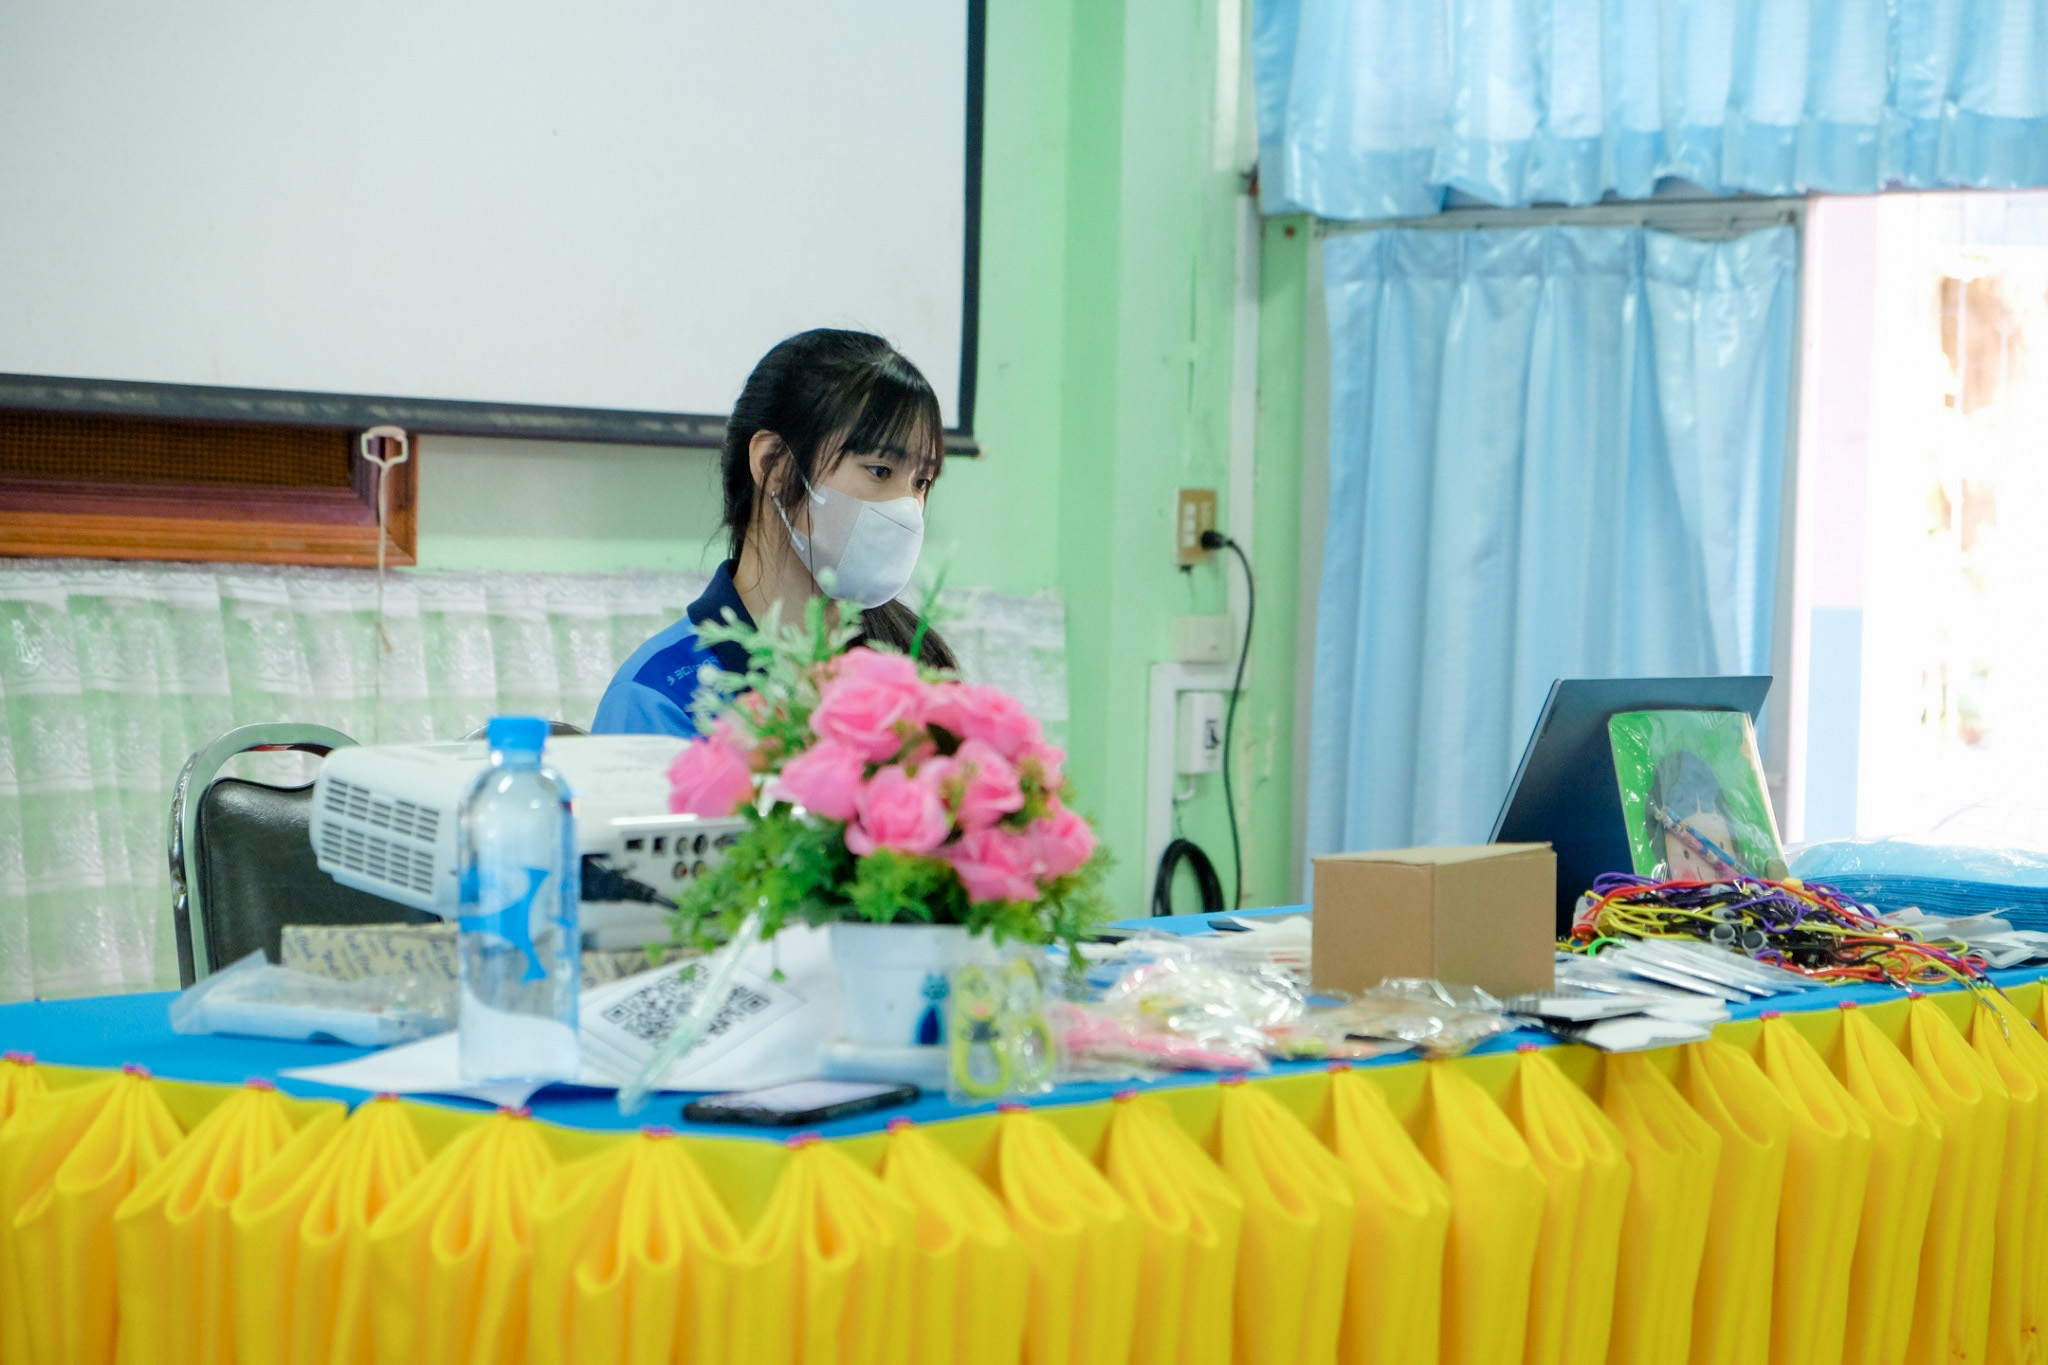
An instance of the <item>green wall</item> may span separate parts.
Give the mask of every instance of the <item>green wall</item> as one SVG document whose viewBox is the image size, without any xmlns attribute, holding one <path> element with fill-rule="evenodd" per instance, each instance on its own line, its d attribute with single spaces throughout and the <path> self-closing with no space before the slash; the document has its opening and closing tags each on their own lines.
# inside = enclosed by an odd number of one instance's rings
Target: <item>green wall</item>
<svg viewBox="0 0 2048 1365">
<path fill-rule="evenodd" d="M 1171 616 L 1224 610 L 1227 589 L 1221 562 L 1182 572 L 1172 565 L 1172 508 L 1177 487 L 1229 488 L 1234 235 L 1241 183 L 1216 150 L 1218 27 L 1242 15 L 1234 0 L 989 0 L 977 433 L 986 456 L 951 462 L 932 499 L 926 567 L 946 570 L 948 584 L 1024 594 L 1056 587 L 1068 607 L 1071 774 L 1119 862 L 1111 886 L 1120 913 L 1143 913 L 1151 878 L 1143 862 L 1145 719 L 1150 664 L 1167 658 Z M 421 455 L 421 566 L 613 569 L 708 566 L 705 543 L 717 520 L 713 456 L 695 451 L 521 445 L 429 439 Z M 1260 585 L 1256 644 L 1237 726 L 1249 904 L 1284 902 L 1294 886 L 1291 849 L 1302 278 L 1306 238 L 1267 224 L 1263 258 L 1254 556 Z M 1227 882 L 1229 844 L 1219 778 L 1205 776 L 1183 811 L 1182 830 L 1210 850 Z"/>
</svg>

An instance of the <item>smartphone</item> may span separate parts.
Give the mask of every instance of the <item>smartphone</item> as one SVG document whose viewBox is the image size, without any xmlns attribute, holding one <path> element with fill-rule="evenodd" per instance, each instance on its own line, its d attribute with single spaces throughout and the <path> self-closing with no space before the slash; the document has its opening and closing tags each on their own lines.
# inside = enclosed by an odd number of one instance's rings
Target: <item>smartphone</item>
<svg viewBox="0 0 2048 1365">
<path fill-rule="evenodd" d="M 792 1126 L 813 1124 L 911 1102 L 921 1094 L 916 1084 L 834 1080 L 822 1078 L 790 1082 L 764 1088 L 718 1094 L 688 1102 L 681 1108 L 684 1120 L 700 1123 L 732 1123 L 765 1126 Z"/>
</svg>

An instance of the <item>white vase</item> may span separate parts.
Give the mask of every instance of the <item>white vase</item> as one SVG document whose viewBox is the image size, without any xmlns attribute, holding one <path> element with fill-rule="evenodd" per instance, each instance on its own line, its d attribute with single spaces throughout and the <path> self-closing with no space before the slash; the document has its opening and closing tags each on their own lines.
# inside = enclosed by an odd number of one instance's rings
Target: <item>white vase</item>
<svg viewBox="0 0 2048 1365">
<path fill-rule="evenodd" d="M 830 946 L 838 976 L 842 1031 L 846 1041 L 868 1048 L 936 1047 L 945 1043 L 950 969 L 969 960 L 973 942 L 964 926 L 841 922 L 830 925 Z"/>
</svg>

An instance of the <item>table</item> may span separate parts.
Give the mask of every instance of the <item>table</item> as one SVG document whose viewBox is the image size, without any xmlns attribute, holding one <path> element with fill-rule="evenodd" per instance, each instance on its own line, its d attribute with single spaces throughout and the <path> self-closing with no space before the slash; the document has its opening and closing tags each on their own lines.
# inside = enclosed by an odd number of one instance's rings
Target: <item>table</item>
<svg viewBox="0 0 2048 1365">
<path fill-rule="evenodd" d="M 1879 1331 L 1918 1334 L 1978 1360 L 1994 1339 L 2017 1354 L 2048 1317 L 2048 1144 L 2048 1050 L 2040 969 L 2000 973 L 2004 997 L 1948 992 L 1911 1000 L 1872 986 L 1755 1003 L 1707 1043 L 1618 1059 L 1515 1034 L 1455 1062 L 1283 1067 L 1243 1084 L 1188 1077 L 1111 1096 L 1108 1087 L 1071 1087 L 1027 1108 L 957 1110 L 940 1100 L 829 1125 L 822 1141 L 693 1129 L 624 1134 L 609 1095 L 543 1091 L 529 1120 L 461 1103 L 368 1102 L 359 1094 L 271 1078 L 280 1067 L 351 1055 L 336 1047 L 170 1035 L 160 996 L 0 1007 L 0 1046 L 39 1056 L 0 1064 L 0 1359 L 41 1361 L 304 1360 L 315 1343 L 345 1359 L 954 1361 L 1292 1360 L 1650 1362 L 1828 1359 Z"/>
</svg>

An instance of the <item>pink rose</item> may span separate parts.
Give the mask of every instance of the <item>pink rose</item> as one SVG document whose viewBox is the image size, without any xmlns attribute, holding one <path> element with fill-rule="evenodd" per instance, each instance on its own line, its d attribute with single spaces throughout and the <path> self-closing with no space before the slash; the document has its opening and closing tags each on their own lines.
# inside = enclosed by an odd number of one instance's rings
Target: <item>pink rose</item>
<svg viewBox="0 0 2048 1365">
<path fill-rule="evenodd" d="M 911 670 L 908 680 L 894 675 L 902 672 L 883 662 L 861 664 L 851 669 L 845 667 L 821 688 L 821 701 L 810 717 L 811 728 L 822 738 L 846 744 L 872 762 L 885 762 L 896 756 L 908 736 L 921 725 L 925 689 L 906 658 L 898 661 Z M 859 654 L 881 662 L 893 657 L 856 649 L 844 657 L 849 661 Z"/>
<path fill-rule="evenodd" d="M 979 738 L 1006 760 L 1014 763 L 1027 746 L 1043 740 L 1039 724 L 1016 699 L 994 687 L 950 683 L 931 686 L 923 718 L 926 723 L 941 727 L 964 740 Z"/>
<path fill-rule="evenodd" d="M 727 733 L 693 739 L 678 755 L 667 772 L 671 785 L 669 804 L 670 812 L 710 818 L 727 818 L 754 796 L 750 754 Z"/>
<path fill-rule="evenodd" d="M 828 672 L 833 680 L 856 680 L 903 686 L 918 686 L 922 683 L 915 664 L 907 655 L 884 652 L 864 647 L 856 647 L 845 652 L 832 662 Z"/>
<path fill-rule="evenodd" d="M 811 813 L 830 820 L 849 821 L 855 817 L 857 797 L 866 776 L 866 760 L 859 751 L 836 741 L 824 740 L 814 745 L 787 762 L 780 773 L 780 789 L 792 801 Z"/>
<path fill-rule="evenodd" d="M 1033 841 L 1027 836 L 995 827 L 964 834 L 945 854 L 964 885 L 971 902 L 1035 901 L 1040 894 L 1034 871 L 1037 856 Z"/>
<path fill-rule="evenodd" d="M 900 765 L 882 768 L 860 789 L 856 799 L 856 818 L 846 831 L 847 848 L 858 856 L 865 856 L 883 847 L 920 855 L 935 851 L 951 833 L 951 819 L 943 801 L 932 787 L 909 775 Z"/>
<path fill-rule="evenodd" d="M 757 772 L 766 771 L 770 764 L 770 754 L 753 736 L 742 730 L 732 717 L 726 716 L 715 720 L 702 738 L 729 746 L 744 756 L 751 770 Z"/>
<path fill-rule="evenodd" d="M 1049 793 L 1057 793 L 1064 785 L 1063 765 L 1067 755 L 1061 748 L 1041 741 L 1025 745 L 1015 760 L 1020 772 L 1026 778 L 1034 779 L 1041 789 Z"/>
<path fill-rule="evenodd" d="M 1033 844 L 1039 866 L 1046 876 L 1054 878 L 1070 874 L 1085 865 L 1094 852 L 1097 840 L 1087 821 L 1077 813 L 1055 803 L 1050 815 L 1032 822 L 1027 833 Z"/>
<path fill-rule="evenodd" d="M 952 759 L 961 777 L 958 816 L 963 831 L 974 831 L 995 825 L 1003 816 L 1022 809 L 1025 802 L 1017 771 L 986 742 L 970 738 L 963 743 Z"/>
</svg>

